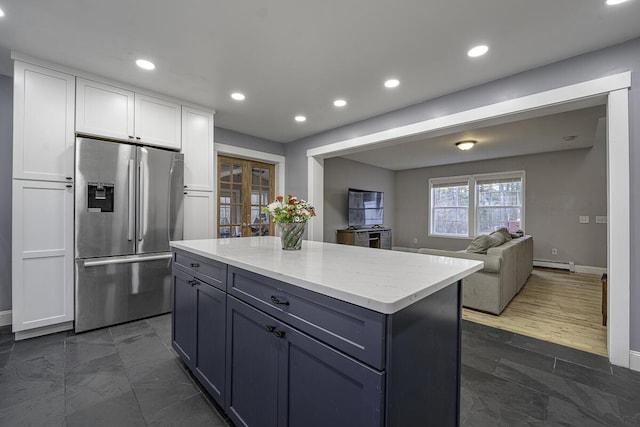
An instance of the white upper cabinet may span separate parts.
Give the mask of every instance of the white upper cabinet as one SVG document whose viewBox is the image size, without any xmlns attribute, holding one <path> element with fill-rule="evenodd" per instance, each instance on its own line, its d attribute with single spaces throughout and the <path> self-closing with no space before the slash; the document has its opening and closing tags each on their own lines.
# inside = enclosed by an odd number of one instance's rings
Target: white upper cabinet
<svg viewBox="0 0 640 427">
<path fill-rule="evenodd" d="M 79 133 L 135 142 L 177 150 L 181 149 L 181 105 L 177 103 L 151 96 L 138 93 L 110 85 L 81 78 L 78 78 L 77 87 L 76 112 L 76 131 Z"/>
<path fill-rule="evenodd" d="M 13 157 L 13 178 L 52 181 L 70 181 L 74 176 L 74 122 L 75 80 L 74 76 L 37 66 L 16 61 L 14 72 L 14 134 Z"/>
<path fill-rule="evenodd" d="M 77 81 L 76 104 L 76 131 L 80 133 L 108 137 L 118 139 L 127 139 L 134 140 L 134 92 L 109 85 L 84 79 L 78 77 Z"/>
<path fill-rule="evenodd" d="M 184 106 L 182 108 L 182 151 L 184 155 L 184 185 L 187 190 L 208 191 L 213 191 L 214 181 L 214 114 Z"/>
<path fill-rule="evenodd" d="M 135 98 L 135 133 L 136 139 L 148 144 L 176 149 L 181 149 L 181 105 L 157 98 L 136 93 Z"/>
</svg>

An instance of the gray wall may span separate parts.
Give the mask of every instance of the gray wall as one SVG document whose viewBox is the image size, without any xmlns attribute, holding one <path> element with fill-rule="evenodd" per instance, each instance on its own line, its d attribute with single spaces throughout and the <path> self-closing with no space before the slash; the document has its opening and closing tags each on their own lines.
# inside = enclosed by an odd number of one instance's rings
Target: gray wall
<svg viewBox="0 0 640 427">
<path fill-rule="evenodd" d="M 13 96 L 13 79 L 0 74 L 0 311 L 11 310 L 11 238 L 12 234 L 11 227 L 12 211 L 11 207 L 12 181 L 12 138 Z"/>
<path fill-rule="evenodd" d="M 348 224 L 347 211 L 347 188 L 353 188 L 384 192 L 384 226 L 393 227 L 395 223 L 395 172 L 385 169 L 342 158 L 333 158 L 325 160 L 324 189 L 324 210 L 322 216 L 324 231 L 324 242 L 336 243 L 337 230 L 347 228 Z"/>
<path fill-rule="evenodd" d="M 554 63 L 428 101 L 383 115 L 286 144 L 287 167 L 286 180 L 287 190 L 302 197 L 307 196 L 307 165 L 306 150 L 316 147 L 395 127 L 528 95 L 625 71 L 631 71 L 634 75 L 640 72 L 640 37 L 628 42 Z M 631 260 L 637 260 L 640 255 L 640 222 L 635 219 L 640 216 L 640 84 L 635 83 L 629 90 L 630 116 L 630 162 L 631 222 L 630 226 L 631 242 Z M 640 263 L 632 262 L 630 303 L 631 309 L 631 349 L 640 351 Z"/>
<path fill-rule="evenodd" d="M 226 129 L 218 127 L 215 127 L 214 132 L 214 138 L 216 143 L 227 144 L 253 150 L 260 151 L 283 156 L 285 155 L 284 145 L 278 142 L 260 138 Z"/>
<path fill-rule="evenodd" d="M 526 172 L 525 185 L 525 231 L 534 237 L 534 259 L 564 261 L 573 261 L 577 265 L 600 267 L 607 267 L 607 241 L 606 224 L 595 224 L 595 215 L 607 215 L 606 170 L 606 145 L 604 139 L 592 148 L 556 152 L 401 171 L 396 173 L 396 207 L 403 206 L 396 209 L 395 242 L 396 246 L 424 247 L 454 250 L 465 249 L 471 239 L 428 237 L 428 214 L 430 210 L 428 182 L 431 178 L 521 170 Z M 590 215 L 590 224 L 578 224 L 579 215 Z M 550 248 L 558 248 L 558 255 L 552 255 Z M 418 244 L 412 243 L 417 236 Z"/>
</svg>

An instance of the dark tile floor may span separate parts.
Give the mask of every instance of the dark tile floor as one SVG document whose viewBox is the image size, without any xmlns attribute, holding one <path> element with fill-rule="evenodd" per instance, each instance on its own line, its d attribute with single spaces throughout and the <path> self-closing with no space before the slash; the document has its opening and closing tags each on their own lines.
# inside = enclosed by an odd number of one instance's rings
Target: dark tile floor
<svg viewBox="0 0 640 427">
<path fill-rule="evenodd" d="M 166 315 L 77 335 L 69 332 L 14 343 L 9 328 L 0 328 L 0 426 L 227 426 L 228 422 L 185 369 L 170 346 L 170 316 Z M 612 366 L 604 358 L 465 321 L 463 329 L 463 347 L 461 425 L 466 426 L 619 426 L 640 426 L 640 373 Z"/>
</svg>

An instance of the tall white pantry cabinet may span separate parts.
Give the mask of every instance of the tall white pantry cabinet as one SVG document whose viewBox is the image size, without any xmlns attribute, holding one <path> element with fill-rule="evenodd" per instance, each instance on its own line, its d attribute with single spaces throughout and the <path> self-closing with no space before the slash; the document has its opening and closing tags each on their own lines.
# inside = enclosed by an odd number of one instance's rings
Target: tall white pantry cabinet
<svg viewBox="0 0 640 427">
<path fill-rule="evenodd" d="M 74 245 L 73 219 L 74 215 L 74 123 L 75 77 L 68 74 L 16 61 L 14 72 L 14 139 L 13 143 L 12 244 L 12 318 L 13 329 L 18 339 L 71 328 L 74 317 L 74 275 L 73 271 Z"/>
<path fill-rule="evenodd" d="M 13 193 L 12 198 L 12 321 L 17 340 L 73 328 L 74 315 L 74 149 L 76 132 L 114 140 L 130 141 L 181 150 L 185 158 L 184 239 L 214 238 L 213 210 L 214 154 L 214 113 L 184 105 L 177 102 L 86 79 L 52 69 L 16 60 L 14 74 Z"/>
</svg>

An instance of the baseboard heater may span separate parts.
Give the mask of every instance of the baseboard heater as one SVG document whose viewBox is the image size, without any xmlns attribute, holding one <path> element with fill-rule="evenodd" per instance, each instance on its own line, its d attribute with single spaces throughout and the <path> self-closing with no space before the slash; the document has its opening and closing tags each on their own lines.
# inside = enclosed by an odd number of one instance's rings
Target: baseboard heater
<svg viewBox="0 0 640 427">
<path fill-rule="evenodd" d="M 575 266 L 574 262 L 559 261 L 545 260 L 533 260 L 533 266 L 540 267 L 567 270 L 571 272 L 575 272 Z"/>
</svg>

